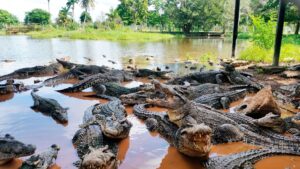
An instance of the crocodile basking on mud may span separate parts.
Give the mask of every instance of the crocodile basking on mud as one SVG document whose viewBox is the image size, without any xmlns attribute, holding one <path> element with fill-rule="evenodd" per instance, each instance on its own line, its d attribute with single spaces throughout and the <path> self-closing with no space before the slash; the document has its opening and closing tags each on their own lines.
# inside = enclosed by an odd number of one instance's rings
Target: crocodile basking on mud
<svg viewBox="0 0 300 169">
<path fill-rule="evenodd" d="M 299 150 L 300 143 L 300 139 L 296 137 L 286 137 L 275 132 L 270 129 L 263 128 L 254 123 L 252 118 L 244 115 L 233 113 L 223 113 L 216 110 L 208 106 L 193 102 L 189 102 L 180 108 L 176 110 L 168 111 L 168 114 L 170 121 L 176 124 L 180 127 L 185 125 L 191 121 L 198 124 L 204 123 L 212 129 L 212 140 L 218 140 L 215 136 L 215 131 L 218 131 L 221 126 L 225 124 L 230 124 L 232 129 L 235 125 L 236 130 L 228 131 L 234 134 L 235 132 L 238 137 L 241 132 L 243 136 L 240 141 L 247 143 L 259 146 L 270 147 L 276 148 L 277 147 L 284 147 L 287 149 L 295 150 Z M 139 105 L 139 110 L 144 110 L 145 112 L 145 107 L 143 105 Z M 239 141 L 236 138 L 232 140 Z M 217 137 L 220 132 L 218 132 Z"/>
<path fill-rule="evenodd" d="M 47 169 L 53 165 L 54 164 L 58 154 L 58 151 L 61 149 L 56 145 L 54 144 L 46 151 L 36 155 L 34 155 L 29 158 L 23 162 L 21 167 L 19 168 L 22 169 Z"/>
<path fill-rule="evenodd" d="M 1 76 L 0 77 L 0 82 L 5 80 L 20 79 L 24 79 L 32 77 L 49 76 L 53 76 L 53 75 L 61 73 L 63 70 L 62 65 L 58 63 L 54 63 L 47 66 L 39 66 L 24 68 L 19 69 L 11 73 Z"/>
<path fill-rule="evenodd" d="M 300 136 L 300 113 L 298 113 L 295 115 L 290 117 L 282 118 L 278 115 L 276 114 L 270 113 L 265 116 L 259 119 L 255 119 L 254 122 L 256 124 L 260 126 L 270 128 L 275 131 L 281 133 L 290 132 L 288 133 L 293 134 L 297 136 Z"/>
<path fill-rule="evenodd" d="M 259 149 L 257 150 L 252 150 L 240 153 L 233 154 L 225 156 L 217 157 L 210 158 L 206 164 L 206 169 L 253 169 L 255 163 L 265 158 L 278 155 L 295 155 L 299 156 L 300 152 L 298 151 L 289 150 L 285 149 Z"/>
<path fill-rule="evenodd" d="M 84 120 L 85 125 L 90 124 L 95 124 L 100 126 L 102 132 L 106 137 L 114 139 L 120 139 L 127 138 L 129 134 L 130 130 L 133 124 L 126 119 L 126 114 L 125 107 L 122 105 L 120 100 L 116 99 L 104 104 L 97 104 L 88 108 L 85 113 Z"/>
<path fill-rule="evenodd" d="M 1 165 L 8 162 L 13 159 L 16 158 L 28 156 L 34 154 L 36 147 L 30 144 L 28 144 L 28 145 L 14 139 L 15 138 L 8 134 L 4 135 L 6 136 L 0 136 L 0 165 Z"/>
<path fill-rule="evenodd" d="M 50 116 L 55 120 L 60 123 L 67 123 L 68 121 L 68 116 L 67 112 L 68 108 L 63 108 L 56 100 L 39 96 L 33 92 L 31 92 L 31 95 L 34 101 L 34 105 L 31 108 L 44 114 Z"/>
<path fill-rule="evenodd" d="M 211 129 L 207 126 L 203 124 L 197 124 L 192 122 L 187 124 L 184 126 L 179 127 L 171 122 L 168 118 L 167 114 L 165 113 L 148 112 L 144 107 L 146 105 L 136 105 L 133 109 L 133 113 L 139 118 L 146 120 L 145 122 L 147 126 L 150 130 L 155 130 L 173 146 L 180 152 L 186 155 L 195 157 L 199 157 L 204 160 L 206 160 L 210 151 L 211 147 Z"/>
</svg>

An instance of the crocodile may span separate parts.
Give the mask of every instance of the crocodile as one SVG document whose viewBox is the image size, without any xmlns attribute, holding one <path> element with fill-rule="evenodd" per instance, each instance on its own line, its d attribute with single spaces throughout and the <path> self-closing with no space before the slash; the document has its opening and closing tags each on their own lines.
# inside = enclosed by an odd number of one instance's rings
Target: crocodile
<svg viewBox="0 0 300 169">
<path fill-rule="evenodd" d="M 253 122 L 258 125 L 264 127 L 270 128 L 277 132 L 282 133 L 288 132 L 297 136 L 300 136 L 300 113 L 298 113 L 295 115 L 290 117 L 282 118 L 278 115 L 276 114 L 270 113 L 265 116 L 259 119 L 255 119 Z"/>
<path fill-rule="evenodd" d="M 130 130 L 132 126 L 132 123 L 127 120 L 126 117 L 126 113 L 125 108 L 121 103 L 120 99 L 116 99 L 104 104 L 97 104 L 88 108 L 85 113 L 84 120 L 85 125 L 94 124 L 99 125 L 101 128 L 102 133 L 107 137 L 109 138 L 116 139 L 120 139 L 127 138 L 129 134 Z"/>
<path fill-rule="evenodd" d="M 24 79 L 32 77 L 48 76 L 52 76 L 61 73 L 63 70 L 62 65 L 58 63 L 54 63 L 47 66 L 38 66 L 23 68 L 14 71 L 14 72 L 1 76 L 0 77 L 0 82 L 5 80 L 18 79 Z"/>
<path fill-rule="evenodd" d="M 295 155 L 299 156 L 300 152 L 298 151 L 289 150 L 285 149 L 258 149 L 256 150 L 251 150 L 244 152 L 229 155 L 225 156 L 213 157 L 209 159 L 206 163 L 206 169 L 252 169 L 254 168 L 253 164 L 265 158 L 278 155 Z"/>
<path fill-rule="evenodd" d="M 243 84 L 250 85 L 257 88 L 258 90 L 263 88 L 263 85 L 253 80 L 247 76 L 246 75 L 245 73 L 242 73 L 236 70 L 234 66 L 232 64 L 222 63 L 221 64 L 224 68 L 225 71 L 223 71 L 224 74 L 227 78 L 231 84 L 237 84 L 239 85 Z"/>
<path fill-rule="evenodd" d="M 33 155 L 22 163 L 22 167 L 21 165 L 20 169 L 47 169 L 53 165 L 54 164 L 58 154 L 58 151 L 61 149 L 55 144 L 53 144 L 48 150 L 39 154 L 35 155 Z"/>
<path fill-rule="evenodd" d="M 186 82 L 190 83 L 192 85 L 197 85 L 206 83 L 221 84 L 228 81 L 226 77 L 225 75 L 224 77 L 224 71 L 219 70 L 216 70 L 212 71 L 207 71 L 197 72 L 191 73 L 187 75 L 181 76 L 174 78 L 167 82 L 167 84 L 178 85 L 182 85 L 186 84 Z"/>
<path fill-rule="evenodd" d="M 0 165 L 1 165 L 10 161 L 15 158 L 23 157 L 28 156 L 34 154 L 36 147 L 33 145 L 29 144 L 25 144 L 19 141 L 15 140 L 15 138 L 8 134 L 4 135 L 6 136 L 0 136 Z"/>
<path fill-rule="evenodd" d="M 74 163 L 81 169 L 102 168 L 113 169 L 117 168 L 119 162 L 116 158 L 118 153 L 118 145 L 119 139 L 110 139 L 106 137 L 103 133 L 100 125 L 90 122 L 97 118 L 91 113 L 94 107 L 90 107 L 84 114 L 83 123 L 80 128 L 75 134 L 72 141 L 77 151 L 80 161 Z"/>
<path fill-rule="evenodd" d="M 133 73 L 135 77 L 143 77 L 158 78 L 168 79 L 170 77 L 167 75 L 173 71 L 155 71 L 148 69 L 136 69 L 138 70 L 134 70 Z"/>
<path fill-rule="evenodd" d="M 153 87 L 150 85 L 141 85 L 137 87 L 131 88 L 124 87 L 117 83 L 109 82 L 108 83 L 100 84 L 100 83 L 93 85 L 93 91 L 97 92 L 96 93 L 96 95 L 105 95 L 103 94 L 110 96 L 117 97 L 121 97 L 119 96 L 124 95 L 137 92 L 144 90 L 149 90 Z"/>
<path fill-rule="evenodd" d="M 259 126 L 253 122 L 253 118 L 241 114 L 233 113 L 223 113 L 206 105 L 201 104 L 193 102 L 187 102 L 186 104 L 175 110 L 167 111 L 169 119 L 180 127 L 191 121 L 196 121 L 197 124 L 205 123 L 207 125 L 212 129 L 213 136 L 212 138 L 214 141 L 214 132 L 222 125 L 226 124 L 230 124 L 236 127 L 236 131 L 242 132 L 244 136 L 241 141 L 251 144 L 259 146 L 270 147 L 284 147 L 288 149 L 295 150 L 299 151 L 300 139 L 296 137 L 287 137 L 277 133 L 271 129 L 263 128 Z M 141 107 L 140 109 L 145 110 L 145 107 Z"/>
<path fill-rule="evenodd" d="M 260 118 L 264 116 L 270 112 L 280 115 L 281 113 L 281 111 L 277 103 L 272 94 L 272 91 L 270 87 L 269 87 L 261 89 L 255 96 L 246 99 L 239 105 L 235 108 L 235 110 L 237 113 L 241 113 L 254 118 Z"/>
<path fill-rule="evenodd" d="M 109 82 L 118 82 L 121 80 L 117 77 L 111 76 L 111 74 L 106 74 L 98 73 L 100 74 L 93 75 L 86 78 L 80 81 L 72 86 L 65 89 L 59 90 L 57 91 L 62 92 L 79 92 L 83 90 L 93 86 L 93 85 L 106 83 Z"/>
<path fill-rule="evenodd" d="M 21 82 L 14 82 L 14 80 L 6 80 L 8 81 L 4 84 L 0 84 L 0 95 L 3 94 L 7 94 L 11 93 L 18 92 L 25 90 L 25 87 L 23 83 Z"/>
<path fill-rule="evenodd" d="M 122 95 L 121 94 L 120 99 L 123 104 L 130 105 L 140 104 L 147 103 L 151 98 L 151 100 L 158 99 L 167 99 L 167 96 L 163 93 L 159 91 L 142 91 L 144 90 L 137 92 L 124 95 Z"/>
<path fill-rule="evenodd" d="M 63 108 L 56 100 L 39 96 L 33 92 L 31 92 L 31 95 L 34 101 L 34 105 L 31 107 L 32 109 L 40 112 L 48 116 L 50 116 L 55 120 L 60 123 L 67 123 L 68 121 L 68 116 L 67 112 L 68 108 Z"/>
<path fill-rule="evenodd" d="M 184 126 L 179 127 L 170 121 L 166 113 L 149 112 L 144 108 L 145 104 L 141 105 L 135 105 L 133 109 L 133 113 L 139 118 L 146 120 L 147 128 L 154 128 L 168 143 L 176 148 L 180 152 L 188 156 L 197 157 L 204 160 L 208 159 L 208 156 L 211 149 L 211 129 L 207 126 L 203 124 L 199 124 L 191 123 L 187 124 Z"/>
</svg>

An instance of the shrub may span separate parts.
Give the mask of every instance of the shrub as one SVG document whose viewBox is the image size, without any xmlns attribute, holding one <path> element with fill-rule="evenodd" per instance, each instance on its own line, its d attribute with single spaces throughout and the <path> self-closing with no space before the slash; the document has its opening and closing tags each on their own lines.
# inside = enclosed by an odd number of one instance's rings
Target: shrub
<svg viewBox="0 0 300 169">
<path fill-rule="evenodd" d="M 1 28 L 6 25 L 13 25 L 19 23 L 19 22 L 16 16 L 12 15 L 12 14 L 5 10 L 1 10 L 0 8 L 0 28 Z"/>
<path fill-rule="evenodd" d="M 26 12 L 25 20 L 25 24 L 35 24 L 46 25 L 50 23 L 50 13 L 44 10 L 40 9 L 33 9 L 32 11 L 28 12 Z"/>
<path fill-rule="evenodd" d="M 92 21 L 92 19 L 89 13 L 84 11 L 84 13 L 83 11 L 80 17 L 80 22 L 83 23 L 91 23 Z"/>
</svg>

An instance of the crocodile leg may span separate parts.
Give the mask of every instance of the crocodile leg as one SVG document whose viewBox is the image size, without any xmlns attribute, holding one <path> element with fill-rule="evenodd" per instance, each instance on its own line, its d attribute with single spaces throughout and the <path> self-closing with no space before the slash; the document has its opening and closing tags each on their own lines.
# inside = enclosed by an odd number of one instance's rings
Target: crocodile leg
<svg viewBox="0 0 300 169">
<path fill-rule="evenodd" d="M 223 109 L 229 109 L 230 101 L 231 100 L 227 97 L 223 97 L 220 99 L 220 103 L 222 104 Z"/>
</svg>

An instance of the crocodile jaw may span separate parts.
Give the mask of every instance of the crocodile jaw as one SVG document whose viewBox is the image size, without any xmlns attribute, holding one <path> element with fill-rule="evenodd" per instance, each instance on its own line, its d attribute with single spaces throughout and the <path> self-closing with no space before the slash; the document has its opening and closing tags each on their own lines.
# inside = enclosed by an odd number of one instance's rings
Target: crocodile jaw
<svg viewBox="0 0 300 169">
<path fill-rule="evenodd" d="M 118 162 L 115 155 L 110 151 L 109 152 L 107 145 L 106 147 L 95 149 L 92 148 L 90 153 L 85 155 L 81 164 L 80 169 L 113 169 L 117 168 L 118 164 Z"/>
<path fill-rule="evenodd" d="M 189 155 L 187 156 L 200 157 L 206 159 L 208 158 L 208 155 L 211 149 L 212 144 L 211 143 L 211 135 L 212 131 L 211 128 L 202 123 L 203 124 L 196 124 L 186 127 L 185 127 L 181 130 L 177 131 L 181 133 L 177 133 L 178 137 L 178 150 L 184 154 Z"/>
</svg>

